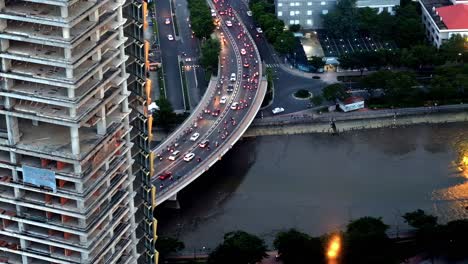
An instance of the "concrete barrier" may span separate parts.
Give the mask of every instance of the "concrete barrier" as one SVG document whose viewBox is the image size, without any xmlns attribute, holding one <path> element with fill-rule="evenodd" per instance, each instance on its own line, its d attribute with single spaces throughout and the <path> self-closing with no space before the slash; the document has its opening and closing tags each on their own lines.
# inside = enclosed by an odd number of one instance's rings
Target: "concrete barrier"
<svg viewBox="0 0 468 264">
<path fill-rule="evenodd" d="M 357 119 L 339 120 L 335 121 L 336 129 L 340 132 L 356 130 L 389 127 L 398 127 L 417 124 L 434 124 L 458 122 L 468 122 L 468 112 L 464 111 L 463 112 L 447 113 L 432 113 L 401 116 L 389 116 L 363 119 L 361 118 Z M 259 124 L 252 126 L 244 133 L 243 137 L 252 137 L 274 135 L 287 135 L 311 133 L 331 133 L 332 131 L 330 121 L 321 120 L 316 122 L 281 124 L 274 125 L 272 124 Z"/>
</svg>

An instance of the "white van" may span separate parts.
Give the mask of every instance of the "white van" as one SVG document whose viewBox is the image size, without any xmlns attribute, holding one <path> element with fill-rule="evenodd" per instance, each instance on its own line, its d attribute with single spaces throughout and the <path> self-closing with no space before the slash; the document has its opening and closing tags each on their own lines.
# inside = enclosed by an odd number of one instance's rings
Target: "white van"
<svg viewBox="0 0 468 264">
<path fill-rule="evenodd" d="M 235 82 L 236 80 L 236 73 L 232 73 L 230 79 L 231 82 Z"/>
<path fill-rule="evenodd" d="M 179 157 L 180 151 L 177 150 L 173 152 L 172 153 L 168 158 L 169 160 L 174 161 L 177 157 L 178 155 Z"/>
</svg>

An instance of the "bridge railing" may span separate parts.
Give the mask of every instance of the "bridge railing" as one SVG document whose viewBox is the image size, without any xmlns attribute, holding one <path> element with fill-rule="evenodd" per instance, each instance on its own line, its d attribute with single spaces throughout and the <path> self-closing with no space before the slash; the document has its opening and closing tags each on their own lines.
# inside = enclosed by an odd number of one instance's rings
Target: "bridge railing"
<svg viewBox="0 0 468 264">
<path fill-rule="evenodd" d="M 252 102 L 247 114 L 240 120 L 239 119 L 238 127 L 243 127 L 234 131 L 230 138 L 220 144 L 217 148 L 220 152 L 216 155 L 212 155 L 206 160 L 198 164 L 183 176 L 173 179 L 176 181 L 167 187 L 167 188 L 159 190 L 157 202 L 159 204 L 166 200 L 191 182 L 200 175 L 206 171 L 225 155 L 241 137 L 254 119 L 262 103 L 266 93 L 266 81 L 262 76 L 262 70 L 260 58 L 260 54 L 254 41 L 244 24 L 240 21 L 238 14 L 234 11 L 236 18 L 241 22 L 246 34 L 252 42 L 259 64 L 259 81 L 258 86 L 259 88 L 252 99 Z M 211 8 L 214 8 L 212 3 L 208 1 Z M 244 123 L 249 118 L 248 123 Z M 228 37 L 232 34 L 228 33 Z"/>
</svg>

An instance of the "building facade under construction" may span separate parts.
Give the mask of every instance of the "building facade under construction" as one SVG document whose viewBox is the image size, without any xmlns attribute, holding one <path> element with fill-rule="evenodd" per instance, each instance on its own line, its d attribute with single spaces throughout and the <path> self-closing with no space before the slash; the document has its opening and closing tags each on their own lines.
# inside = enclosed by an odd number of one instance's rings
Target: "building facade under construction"
<svg viewBox="0 0 468 264">
<path fill-rule="evenodd" d="M 156 221 L 152 218 L 154 187 L 144 185 L 146 175 L 151 173 L 149 144 L 151 121 L 144 109 L 148 102 L 144 71 L 139 73 L 137 65 L 146 64 L 144 42 L 127 35 L 141 32 L 136 30 L 143 10 L 142 3 L 120 0 L 0 0 L 0 83 L 0 263 L 137 263 L 137 259 L 157 262 L 157 253 L 151 248 L 156 238 Z M 142 250 L 137 250 L 138 241 L 143 241 Z M 126 16 L 138 16 L 132 20 Z M 127 54 L 131 49 L 136 53 Z"/>
</svg>

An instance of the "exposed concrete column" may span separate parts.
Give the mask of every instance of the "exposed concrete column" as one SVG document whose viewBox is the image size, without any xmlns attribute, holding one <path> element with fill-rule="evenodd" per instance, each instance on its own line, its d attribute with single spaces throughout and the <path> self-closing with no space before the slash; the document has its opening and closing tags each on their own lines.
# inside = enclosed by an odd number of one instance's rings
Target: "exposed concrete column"
<svg viewBox="0 0 468 264">
<path fill-rule="evenodd" d="M 77 127 L 71 127 L 70 130 L 70 135 L 72 151 L 73 154 L 76 155 L 80 154 L 80 144 L 79 135 L 79 131 Z"/>
<path fill-rule="evenodd" d="M 68 88 L 67 90 L 67 94 L 68 98 L 74 98 L 75 96 L 75 89 L 71 88 Z"/>
<path fill-rule="evenodd" d="M 2 69 L 4 72 L 8 72 L 6 71 L 10 70 L 11 66 L 11 61 L 10 59 L 2 58 L 1 61 L 2 65 Z"/>
<path fill-rule="evenodd" d="M 88 239 L 87 236 L 83 235 L 79 236 L 80 240 L 80 244 L 85 245 L 89 244 L 88 243 Z"/>
<path fill-rule="evenodd" d="M 1 19 L 0 22 L 0 31 L 2 31 L 7 27 L 7 23 L 5 19 Z M 2 2 L 4 2 L 3 0 Z"/>
<path fill-rule="evenodd" d="M 83 193 L 83 183 L 79 182 L 78 182 L 76 183 L 75 184 L 75 190 L 79 193 Z M 76 171 L 75 172 L 76 174 Z"/>
<path fill-rule="evenodd" d="M 89 21 L 94 22 L 98 22 L 99 20 L 99 11 L 97 8 L 94 12 L 89 15 Z"/>
<path fill-rule="evenodd" d="M 2 52 L 6 51 L 10 46 L 9 44 L 10 44 L 8 39 L 1 39 L 0 43 L 1 49 Z"/>
<path fill-rule="evenodd" d="M 20 140 L 20 134 L 19 129 L 18 120 L 16 117 L 10 116 L 6 116 L 7 129 L 8 133 L 9 144 L 12 145 L 13 145 L 17 144 Z"/>
<path fill-rule="evenodd" d="M 97 49 L 95 54 L 92 55 L 92 60 L 95 61 L 100 61 L 102 57 L 102 53 L 101 49 Z"/>
<path fill-rule="evenodd" d="M 71 68 L 66 68 L 66 78 L 69 78 L 70 79 L 74 77 L 74 70 Z"/>
<path fill-rule="evenodd" d="M 60 9 L 61 17 L 63 18 L 67 18 L 69 16 L 68 7 L 69 6 L 61 6 Z"/>
<path fill-rule="evenodd" d="M 165 204 L 166 207 L 174 209 L 180 209 L 181 207 L 179 201 L 177 199 L 177 193 L 176 193 L 168 199 Z"/>
<path fill-rule="evenodd" d="M 99 41 L 100 37 L 100 31 L 101 30 L 97 29 L 96 30 L 93 34 L 92 33 L 90 37 L 91 41 L 95 42 Z"/>
<path fill-rule="evenodd" d="M 84 201 L 77 200 L 77 208 L 80 213 L 84 213 L 85 209 L 85 205 Z"/>
<path fill-rule="evenodd" d="M 123 20 L 123 18 L 122 5 L 120 5 L 117 10 L 118 16 L 118 22 L 122 22 Z M 121 26 L 120 28 L 122 28 Z"/>
<path fill-rule="evenodd" d="M 5 0 L 0 0 L 0 9 L 5 7 Z"/>
<path fill-rule="evenodd" d="M 62 37 L 66 39 L 69 39 L 70 37 L 70 28 L 68 28 L 64 27 L 63 29 L 62 27 Z"/>
<path fill-rule="evenodd" d="M 100 116 L 100 120 L 97 124 L 97 133 L 100 135 L 105 135 L 107 131 L 107 127 L 106 116 L 105 106 L 104 106 L 102 107 L 101 107 L 99 115 Z"/>
<path fill-rule="evenodd" d="M 72 49 L 70 48 L 64 48 L 64 55 L 66 60 L 71 60 L 72 56 Z"/>
</svg>

